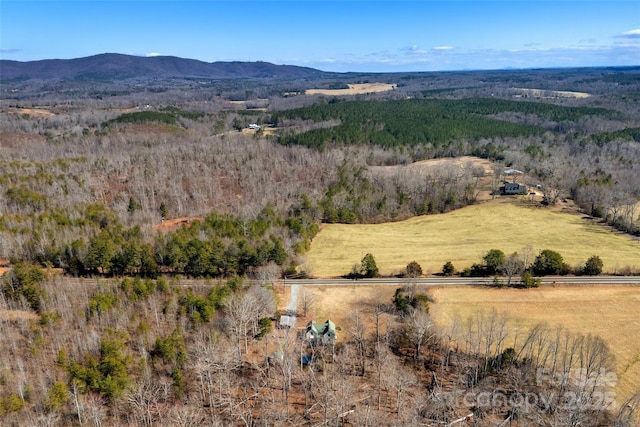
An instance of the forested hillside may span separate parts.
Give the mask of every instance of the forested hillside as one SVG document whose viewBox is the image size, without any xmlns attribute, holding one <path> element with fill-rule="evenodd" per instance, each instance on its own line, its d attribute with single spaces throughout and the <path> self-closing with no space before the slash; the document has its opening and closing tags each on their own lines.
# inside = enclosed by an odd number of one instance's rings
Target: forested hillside
<svg viewBox="0 0 640 427">
<path fill-rule="evenodd" d="M 409 288 L 398 289 L 393 299 L 369 299 L 339 327 L 336 345 L 314 346 L 298 338 L 294 330 L 274 329 L 276 300 L 282 289 L 243 283 L 240 278 L 197 282 L 180 279 L 147 279 L 91 280 L 50 276 L 19 263 L 12 286 L 47 290 L 40 297 L 40 315 L 32 314 L 27 306 L 5 301 L 0 313 L 2 380 L 0 391 L 0 420 L 7 425 L 176 425 L 180 426 L 229 425 L 309 425 L 335 423 L 357 426 L 446 424 L 467 417 L 479 426 L 491 426 L 509 419 L 522 425 L 602 425 L 635 426 L 634 410 L 638 397 L 617 401 L 610 387 L 616 383 L 611 352 L 600 337 L 584 336 L 540 324 L 513 337 L 511 320 L 495 313 L 479 313 L 474 318 L 458 319 L 452 327 L 438 328 L 428 316 L 428 297 Z M 300 311 L 313 309 L 309 301 Z"/>
<path fill-rule="evenodd" d="M 310 120 L 314 122 L 324 122 L 339 121 L 339 125 L 310 131 L 297 135 L 287 135 L 280 138 L 282 144 L 301 144 L 309 147 L 323 149 L 327 143 L 352 144 L 367 142 L 386 147 L 430 145 L 436 148 L 464 140 L 473 141 L 496 138 L 541 136 L 546 128 L 559 130 L 568 125 L 576 126 L 577 122 L 587 120 L 591 115 L 603 119 L 622 118 L 617 112 L 600 108 L 576 107 L 566 107 L 534 102 L 521 102 L 492 99 L 471 98 L 459 100 L 423 99 L 425 100 L 338 102 L 285 111 L 272 115 L 273 122 L 289 119 Z M 521 124 L 490 117 L 509 112 L 513 114 L 531 115 L 547 126 Z"/>
<path fill-rule="evenodd" d="M 58 59 L 24 62 L 0 60 L 0 66 L 3 71 L 3 80 L 22 82 L 33 80 L 55 81 L 60 80 L 99 81 L 120 81 L 124 80 L 145 81 L 153 79 L 234 78 L 288 78 L 322 76 L 322 71 L 304 67 L 277 65 L 265 62 L 220 62 L 208 63 L 196 60 L 167 56 L 145 57 L 111 53 L 107 53 L 87 57 L 62 60 Z"/>
<path fill-rule="evenodd" d="M 612 93 L 584 98 L 522 98 L 521 93 L 494 83 L 482 90 L 473 74 L 398 77 L 403 83 L 387 94 L 358 95 L 359 99 L 303 95 L 256 98 L 261 89 L 247 89 L 244 97 L 257 96 L 240 102 L 234 85 L 226 79 L 207 89 L 200 87 L 178 104 L 166 104 L 168 92 L 153 89 L 160 81 L 143 91 L 126 92 L 126 84 L 108 97 L 87 98 L 82 92 L 52 92 L 69 102 L 44 101 L 35 108 L 38 98 L 10 88 L 21 84 L 5 82 L 6 103 L 2 132 L 2 214 L 0 224 L 3 240 L 0 255 L 15 260 L 26 260 L 64 269 L 73 274 L 112 274 L 118 272 L 177 272 L 199 275 L 235 274 L 235 268 L 225 270 L 214 255 L 207 264 L 218 265 L 216 274 L 209 268 L 184 268 L 185 262 L 167 256 L 166 243 L 173 238 L 152 233 L 150 226 L 166 219 L 224 214 L 244 223 L 258 220 L 259 213 L 271 209 L 273 220 L 264 238 L 282 247 L 287 256 L 280 263 L 281 269 L 301 265 L 301 258 L 320 221 L 355 223 L 378 222 L 448 211 L 477 201 L 480 181 L 487 171 L 434 169 L 426 176 L 412 176 L 399 169 L 389 175 L 371 167 L 382 165 L 404 165 L 430 158 L 474 155 L 520 169 L 545 191 L 545 202 L 551 204 L 562 198 L 571 198 L 588 214 L 602 218 L 628 233 L 638 233 L 638 111 L 631 109 L 637 87 L 633 70 L 614 79 L 608 71 L 596 79 L 589 70 L 567 87 L 585 89 L 585 80 L 601 91 L 599 84 L 610 84 Z M 213 233 L 228 253 L 238 252 L 229 246 L 257 249 L 265 244 Z M 249 274 L 270 261 L 250 261 L 238 270 Z M 553 80 L 538 80 L 530 73 L 517 81 L 557 86 Z M 124 239 L 136 247 L 124 262 L 120 243 Z M 96 261 L 96 239 L 105 244 L 102 261 Z M 257 133 L 244 132 L 251 122 L 263 125 Z M 321 86 L 337 86 L 337 80 L 316 82 Z M 305 220 L 297 217 L 300 204 L 305 205 Z M 505 73 L 504 78 L 508 85 L 515 76 Z M 472 89 L 474 97 L 459 97 Z M 204 92 L 214 97 L 201 102 Z M 478 72 L 477 79 L 492 80 Z"/>
<path fill-rule="evenodd" d="M 3 79 L 0 83 L 0 269 L 0 349 L 0 425 L 90 425 L 414 425 L 450 423 L 471 413 L 477 425 L 495 425 L 512 419 L 523 425 L 634 425 L 633 412 L 621 407 L 562 406 L 560 401 L 530 413 L 507 403 L 493 410 L 463 399 L 499 385 L 515 392 L 558 393 L 557 384 L 536 384 L 535 371 L 554 360 L 570 371 L 584 368 L 611 369 L 610 353 L 600 339 L 540 327 L 524 332 L 528 340 L 495 345 L 500 319 L 470 321 L 454 331 L 437 329 L 428 316 L 429 297 L 409 287 L 386 299 L 368 302 L 349 324 L 340 325 L 338 345 L 331 349 L 302 345 L 293 332 L 270 331 L 288 297 L 278 280 L 305 275 L 305 253 L 323 222 L 378 223 L 449 211 L 478 202 L 481 193 L 495 197 L 505 168 L 522 170 L 529 186 L 543 193 L 540 210 L 564 200 L 573 201 L 586 215 L 630 235 L 639 235 L 640 167 L 640 82 L 637 68 L 482 72 L 271 76 L 267 78 L 108 78 L 92 75 L 72 79 L 40 80 Z M 305 95 L 306 88 L 332 89 L 372 82 L 393 83 L 393 91 L 346 96 Z M 492 161 L 488 167 L 438 165 L 415 172 L 414 162 L 467 155 Z M 588 392 L 606 392 L 599 384 Z"/>
</svg>

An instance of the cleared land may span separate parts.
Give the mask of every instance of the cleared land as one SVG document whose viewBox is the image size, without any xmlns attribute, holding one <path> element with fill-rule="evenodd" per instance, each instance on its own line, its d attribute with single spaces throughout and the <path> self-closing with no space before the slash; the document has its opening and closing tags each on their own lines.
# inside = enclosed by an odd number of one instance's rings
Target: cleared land
<svg viewBox="0 0 640 427">
<path fill-rule="evenodd" d="M 516 91 L 526 95 L 541 98 L 572 98 L 581 99 L 590 97 L 591 95 L 587 93 L 582 92 L 566 91 L 559 91 L 539 89 L 517 88 L 512 89 Z"/>
<path fill-rule="evenodd" d="M 153 230 L 164 232 L 174 230 L 184 225 L 188 226 L 195 221 L 203 221 L 204 218 L 197 217 L 181 217 L 177 218 L 168 220 L 162 220 L 161 224 L 157 224 L 153 226 Z"/>
<path fill-rule="evenodd" d="M 640 305 L 640 288 L 632 286 L 597 286 L 574 286 L 542 287 L 529 290 L 447 286 L 428 290 L 437 301 L 430 306 L 430 312 L 435 320 L 442 325 L 449 325 L 457 315 L 464 321 L 470 316 L 480 311 L 503 313 L 511 320 L 511 325 L 523 329 L 545 321 L 551 327 L 561 326 L 575 333 L 596 335 L 606 340 L 616 358 L 618 382 L 615 389 L 618 395 L 617 402 L 621 403 L 637 391 L 640 381 L 640 317 L 637 310 Z"/>
<path fill-rule="evenodd" d="M 487 200 L 491 197 L 490 192 L 491 184 L 494 174 L 494 167 L 502 167 L 489 160 L 473 156 L 463 156 L 454 158 L 443 158 L 424 160 L 405 165 L 377 166 L 370 166 L 369 168 L 373 173 L 380 172 L 388 174 L 390 176 L 404 170 L 413 176 L 424 176 L 437 170 L 458 170 L 463 173 L 475 169 L 484 171 L 484 176 L 479 177 L 477 196 L 477 200 Z M 530 179 L 528 176 L 523 176 L 520 181 L 525 182 Z"/>
<path fill-rule="evenodd" d="M 470 206 L 446 214 L 425 216 L 394 223 L 357 225 L 325 224 L 312 243 L 304 268 L 312 275 L 318 277 L 332 277 L 344 275 L 368 253 L 373 253 L 381 275 L 400 273 L 410 261 L 417 261 L 426 273 L 438 273 L 446 261 L 451 261 L 458 270 L 480 261 L 484 253 L 493 248 L 509 253 L 531 247 L 534 257 L 540 250 L 550 249 L 560 252 L 566 262 L 573 266 L 582 264 L 593 254 L 599 255 L 604 263 L 604 272 L 615 273 L 626 267 L 636 271 L 640 270 L 640 243 L 626 235 L 614 233 L 608 229 L 576 214 L 549 209 L 516 204 L 510 201 L 519 199 L 501 198 L 478 205 Z"/>
<path fill-rule="evenodd" d="M 305 91 L 305 94 L 310 95 L 314 95 L 318 94 L 334 96 L 347 95 L 352 95 L 382 92 L 393 90 L 397 86 L 396 84 L 374 83 L 367 83 L 365 84 L 348 84 L 348 89 L 310 89 Z"/>
<path fill-rule="evenodd" d="M 471 156 L 460 156 L 462 157 L 432 159 L 420 161 L 406 165 L 380 166 L 369 166 L 372 171 L 384 170 L 382 171 L 395 171 L 399 169 L 406 169 L 414 173 L 420 174 L 438 167 L 445 167 L 462 169 L 475 168 L 483 168 L 485 176 L 491 176 L 493 173 L 493 168 L 495 164 L 489 160 Z"/>
<path fill-rule="evenodd" d="M 479 312 L 489 313 L 492 309 L 507 318 L 510 329 L 524 331 L 539 323 L 546 323 L 551 329 L 560 326 L 573 333 L 598 335 L 607 342 L 616 359 L 616 373 L 618 380 L 615 389 L 618 404 L 622 403 L 636 391 L 640 382 L 640 336 L 637 332 L 640 328 L 640 317 L 636 311 L 640 303 L 640 288 L 633 286 L 608 286 L 590 285 L 586 286 L 545 286 L 534 289 L 500 289 L 484 287 L 458 286 L 429 287 L 427 291 L 436 301 L 430 305 L 430 313 L 438 325 L 448 327 L 457 316 L 462 322 Z M 352 313 L 359 312 L 363 318 L 369 335 L 374 333 L 373 301 L 391 302 L 396 286 L 356 286 L 306 286 L 298 291 L 311 291 L 314 295 L 314 308 L 307 317 L 299 319 L 298 328 L 304 327 L 307 321 L 314 319 L 318 321 L 333 320 L 339 329 L 338 339 L 348 339 L 348 327 Z M 396 325 L 396 317 L 386 313 L 381 324 L 385 327 Z M 287 305 L 289 288 L 285 288 L 280 305 Z"/>
<path fill-rule="evenodd" d="M 47 109 L 45 108 L 36 107 L 32 108 L 8 108 L 7 111 L 9 114 L 13 114 L 28 115 L 36 118 L 49 117 L 55 116 L 55 114 Z"/>
</svg>

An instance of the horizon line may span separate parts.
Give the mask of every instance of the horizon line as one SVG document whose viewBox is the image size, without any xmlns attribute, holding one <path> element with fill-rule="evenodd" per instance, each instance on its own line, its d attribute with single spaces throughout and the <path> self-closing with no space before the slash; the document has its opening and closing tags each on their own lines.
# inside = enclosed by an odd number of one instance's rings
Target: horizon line
<svg viewBox="0 0 640 427">
<path fill-rule="evenodd" d="M 0 62 L 10 61 L 24 64 L 33 62 L 54 61 L 69 61 L 89 58 L 106 55 L 117 55 L 152 60 L 155 58 L 172 58 L 202 62 L 206 64 L 227 63 L 265 63 L 280 66 L 290 66 L 311 69 L 326 73 L 339 74 L 349 74 L 353 73 L 364 74 L 393 74 L 410 73 L 412 74 L 421 73 L 462 72 L 501 71 L 553 70 L 572 69 L 583 69 L 630 68 L 640 67 L 640 63 L 631 65 L 585 65 L 537 67 L 515 67 L 485 68 L 457 68 L 437 70 L 430 70 L 410 71 L 406 70 L 388 71 L 333 71 L 309 66 L 290 63 L 279 63 L 263 60 L 219 60 L 209 62 L 205 60 L 178 56 L 174 55 L 156 54 L 151 55 L 147 54 L 131 54 L 116 52 L 103 52 L 90 55 L 70 58 L 50 58 L 36 59 L 23 61 L 10 59 L 0 58 Z"/>
</svg>

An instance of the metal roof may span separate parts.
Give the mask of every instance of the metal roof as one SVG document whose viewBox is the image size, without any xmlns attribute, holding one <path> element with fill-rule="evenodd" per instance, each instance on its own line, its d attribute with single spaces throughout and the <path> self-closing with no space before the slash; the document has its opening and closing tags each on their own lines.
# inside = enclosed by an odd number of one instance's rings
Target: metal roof
<svg viewBox="0 0 640 427">
<path fill-rule="evenodd" d="M 525 173 L 521 171 L 516 169 L 507 169 L 509 170 L 505 170 L 504 173 L 506 175 L 520 175 Z"/>
</svg>

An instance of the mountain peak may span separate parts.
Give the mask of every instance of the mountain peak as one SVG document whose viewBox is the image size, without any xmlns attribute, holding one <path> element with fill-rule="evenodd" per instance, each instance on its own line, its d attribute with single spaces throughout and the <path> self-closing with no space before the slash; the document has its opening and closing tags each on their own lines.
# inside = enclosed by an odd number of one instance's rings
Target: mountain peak
<svg viewBox="0 0 640 427">
<path fill-rule="evenodd" d="M 301 78 L 316 77 L 324 73 L 316 69 L 287 65 L 278 65 L 263 61 L 255 62 L 242 62 L 238 61 L 209 63 L 197 60 L 168 56 L 153 56 L 145 57 L 114 53 L 102 53 L 92 56 L 73 59 L 52 59 L 24 62 L 5 60 L 0 60 L 0 79 L 4 81 L 17 80 L 67 80 L 71 79 L 92 80 L 162 79 L 167 78 L 199 78 L 216 79 L 239 78 Z"/>
</svg>

